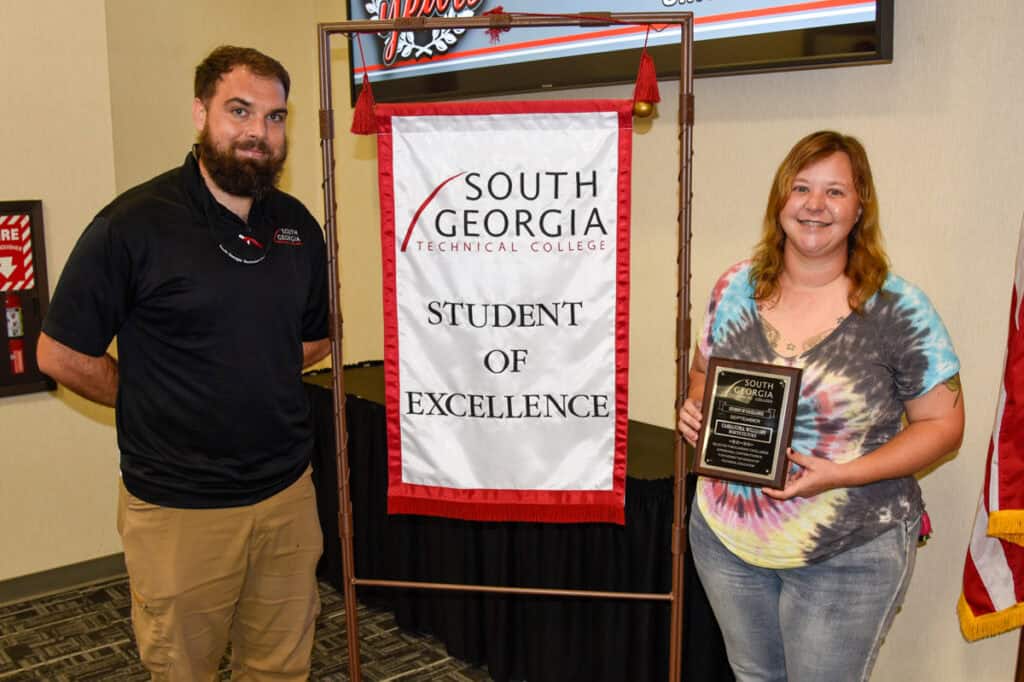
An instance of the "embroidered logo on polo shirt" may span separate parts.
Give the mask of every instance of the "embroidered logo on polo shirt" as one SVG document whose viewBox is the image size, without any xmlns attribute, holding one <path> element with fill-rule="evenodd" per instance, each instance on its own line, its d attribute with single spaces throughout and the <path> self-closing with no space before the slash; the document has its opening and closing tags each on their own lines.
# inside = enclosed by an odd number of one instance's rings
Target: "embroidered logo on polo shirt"
<svg viewBox="0 0 1024 682">
<path fill-rule="evenodd" d="M 282 244 L 292 246 L 302 246 L 302 241 L 298 230 L 291 228 L 279 228 L 274 232 L 273 241 L 276 244 Z"/>
</svg>

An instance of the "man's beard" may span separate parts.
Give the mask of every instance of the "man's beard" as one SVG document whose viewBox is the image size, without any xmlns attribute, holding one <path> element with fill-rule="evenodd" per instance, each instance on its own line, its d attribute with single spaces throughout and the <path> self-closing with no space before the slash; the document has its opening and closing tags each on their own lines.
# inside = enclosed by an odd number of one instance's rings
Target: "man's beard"
<svg viewBox="0 0 1024 682">
<path fill-rule="evenodd" d="M 241 142 L 231 142 L 227 150 L 218 149 L 210 137 L 208 125 L 199 133 L 198 144 L 199 156 L 206 171 L 217 186 L 223 191 L 235 196 L 257 197 L 275 186 L 282 171 L 287 154 L 287 142 L 283 141 L 280 156 L 275 156 L 264 140 L 249 140 Z M 258 160 L 238 157 L 235 151 L 257 149 L 269 155 L 265 160 Z"/>
</svg>

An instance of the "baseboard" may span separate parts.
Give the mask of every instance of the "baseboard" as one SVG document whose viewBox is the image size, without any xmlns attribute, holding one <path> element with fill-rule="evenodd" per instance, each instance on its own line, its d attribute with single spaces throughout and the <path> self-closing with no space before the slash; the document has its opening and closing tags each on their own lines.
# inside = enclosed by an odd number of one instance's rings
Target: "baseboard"
<svg viewBox="0 0 1024 682">
<path fill-rule="evenodd" d="M 65 590 L 90 583 L 126 575 L 126 571 L 123 552 L 11 579 L 0 581 L 0 604 L 6 604 Z"/>
</svg>

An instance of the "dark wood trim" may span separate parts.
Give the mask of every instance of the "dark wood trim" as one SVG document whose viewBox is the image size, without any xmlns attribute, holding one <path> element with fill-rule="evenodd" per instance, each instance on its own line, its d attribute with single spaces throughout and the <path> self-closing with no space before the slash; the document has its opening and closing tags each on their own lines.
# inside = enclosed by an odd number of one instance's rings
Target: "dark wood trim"
<svg viewBox="0 0 1024 682">
<path fill-rule="evenodd" d="M 103 580 L 127 576 L 123 553 L 118 553 L 1 581 L 0 582 L 0 605 L 37 597 Z"/>
</svg>

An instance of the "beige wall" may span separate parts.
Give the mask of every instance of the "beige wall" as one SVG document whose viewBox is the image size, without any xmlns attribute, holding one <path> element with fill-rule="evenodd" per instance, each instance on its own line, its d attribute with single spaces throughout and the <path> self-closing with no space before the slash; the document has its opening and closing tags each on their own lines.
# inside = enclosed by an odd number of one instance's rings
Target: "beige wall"
<svg viewBox="0 0 1024 682">
<path fill-rule="evenodd" d="M 383 324 L 381 283 L 381 257 L 375 136 L 361 136 L 348 134 L 351 123 L 350 89 L 347 76 L 348 62 L 347 40 L 335 36 L 331 42 L 331 60 L 333 104 L 337 134 L 335 141 L 339 266 L 342 314 L 344 319 L 343 360 L 344 364 L 383 357 Z M 324 22 L 341 21 L 344 17 L 332 0 L 319 0 L 320 20 Z M 370 46 L 369 38 L 363 36 L 364 51 Z"/>
<path fill-rule="evenodd" d="M 892 65 L 698 81 L 697 96 L 694 301 L 704 301 L 715 274 L 752 246 L 774 167 L 798 137 L 817 128 L 832 127 L 861 136 L 871 157 L 882 208 L 883 227 L 894 270 L 927 291 L 950 330 L 961 358 L 968 422 L 961 454 L 921 480 L 925 498 L 936 529 L 932 541 L 921 551 L 907 601 L 882 650 L 874 680 L 1008 680 L 1012 676 L 1017 634 L 968 645 L 960 638 L 954 613 L 968 539 L 980 489 L 1003 357 L 1014 254 L 1024 202 L 1024 139 L 1015 113 L 1024 109 L 1024 93 L 1018 84 L 1024 61 L 1018 38 L 1024 19 L 1024 5 L 1014 0 L 990 0 L 968 6 L 953 0 L 896 2 L 895 57 Z"/>
<path fill-rule="evenodd" d="M 0 92 L 18 94 L 8 99 L 0 129 L 0 184 L 5 199 L 42 198 L 51 291 L 74 243 L 95 212 L 121 191 L 181 162 L 195 135 L 190 116 L 193 66 L 211 49 L 222 42 L 252 45 L 281 59 L 293 76 L 289 126 L 291 153 L 283 184 L 321 217 L 320 166 L 316 122 L 318 109 L 314 3 L 241 0 L 235 2 L 96 0 L 78 2 L 3 0 L 0 4 L 0 42 L 4 47 L 5 68 L 0 69 Z M 0 581 L 121 551 L 114 527 L 118 458 L 112 413 L 62 390 L 6 399 L 0 403 L 0 464 L 4 473 L 0 478 Z"/>
<path fill-rule="evenodd" d="M 5 99 L 0 130 L 0 199 L 42 199 L 48 271 L 52 285 L 84 225 L 114 191 L 114 181 L 104 8 L 101 0 L 68 3 L 61 0 L 14 2 L 0 2 L 0 42 L 3 52 L 0 87 Z M 62 392 L 0 398 L 0 580 L 119 551 L 113 526 L 113 494 L 117 478 L 117 456 L 112 437 L 112 412 Z"/>
<path fill-rule="evenodd" d="M 281 186 L 301 199 L 317 217 L 323 215 L 320 189 L 321 168 L 318 143 L 317 113 L 319 109 L 315 13 L 313 1 L 283 2 L 272 0 L 171 1 L 106 0 L 110 71 L 110 96 L 113 120 L 117 191 L 129 188 L 181 162 L 195 137 L 191 116 L 195 64 L 221 43 L 251 46 L 273 56 L 283 63 L 292 78 L 288 118 L 289 156 Z"/>
<path fill-rule="evenodd" d="M 960 637 L 954 612 L 966 545 L 978 497 L 1005 343 L 1007 312 L 1017 234 L 1024 206 L 1024 140 L 1016 113 L 1024 109 L 1024 91 L 1018 84 L 1024 65 L 1018 30 L 1024 23 L 1024 4 L 1013 0 L 988 0 L 968 6 L 954 0 L 904 0 L 896 3 L 895 59 L 888 65 L 705 79 L 696 82 L 693 237 L 694 333 L 698 331 L 710 285 L 729 264 L 748 255 L 756 238 L 771 176 L 789 147 L 801 136 L 818 128 L 834 128 L 859 136 L 869 149 L 881 198 L 883 225 L 895 271 L 923 287 L 933 300 L 954 337 L 961 359 L 969 422 L 960 456 L 923 478 L 922 485 L 936 531 L 921 553 L 906 604 L 883 648 L 873 680 L 1007 680 L 1013 674 L 1016 634 L 968 645 Z M 630 407 L 632 417 L 666 426 L 672 425 L 676 226 L 676 84 L 663 82 L 659 120 L 635 136 Z M 346 362 L 382 357 L 374 140 L 349 136 L 338 139 L 342 283 L 347 325 Z M 336 101 L 349 96 L 342 74 L 348 54 L 339 45 L 334 61 Z M 563 93 L 567 96 L 630 96 L 628 87 L 615 87 Z"/>
<path fill-rule="evenodd" d="M 866 144 L 874 165 L 890 254 L 896 270 L 928 291 L 954 336 L 962 361 L 969 422 L 961 454 L 921 481 L 937 531 L 920 557 L 908 599 L 882 651 L 874 680 L 1009 680 L 1017 647 L 1014 634 L 967 646 L 959 636 L 954 613 L 964 552 L 981 482 L 1002 357 L 1017 230 L 1024 207 L 1019 185 L 1024 175 L 1024 140 L 1015 121 L 1024 101 L 1017 82 L 1024 69 L 1024 53 L 1017 47 L 1024 6 L 1013 0 L 988 0 L 967 10 L 956 0 L 904 0 L 896 5 L 895 62 L 890 65 L 699 80 L 696 86 L 694 257 L 695 326 L 711 282 L 728 264 L 750 253 L 771 174 L 788 147 L 805 132 L 828 126 L 858 135 Z M 340 3 L 324 0 L 284 3 L 106 0 L 74 3 L 8 0 L 0 3 L 0 38 L 14 69 L 0 70 L 2 91 L 20 93 L 27 107 L 6 107 L 0 149 L 20 165 L 0 164 L 6 198 L 44 198 L 49 269 L 54 282 L 71 246 L 91 214 L 115 193 L 179 162 L 192 136 L 188 115 L 192 66 L 202 54 L 219 42 L 249 43 L 280 57 L 292 72 L 291 158 L 287 187 L 320 216 L 315 21 L 343 19 Z M 118 551 L 113 521 L 116 450 L 109 414 L 61 392 L 2 400 L 0 426 L 2 434 L 0 492 L 0 580 Z M 666 427 L 672 423 L 675 265 L 675 84 L 663 83 L 659 120 L 635 137 L 631 415 Z M 346 362 L 382 356 L 375 140 L 344 135 L 350 114 L 344 72 L 348 48 L 338 39 L 333 50 L 338 137 L 337 153 Z M 629 96 L 629 88 L 615 87 L 565 95 Z"/>
</svg>

